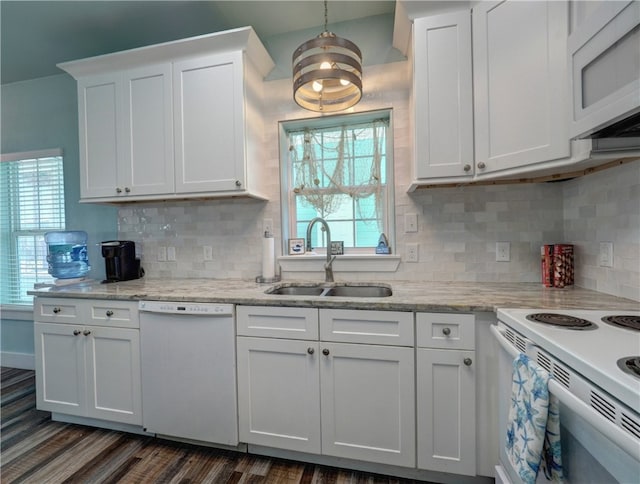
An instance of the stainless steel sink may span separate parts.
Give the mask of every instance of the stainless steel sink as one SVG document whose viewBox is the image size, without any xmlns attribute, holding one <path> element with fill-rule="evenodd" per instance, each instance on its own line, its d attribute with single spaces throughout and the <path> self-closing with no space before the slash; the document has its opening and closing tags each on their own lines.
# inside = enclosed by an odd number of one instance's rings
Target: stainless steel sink
<svg viewBox="0 0 640 484">
<path fill-rule="evenodd" d="M 284 283 L 273 287 L 265 291 L 266 294 L 277 295 L 302 296 L 356 297 L 387 297 L 392 295 L 392 290 L 390 286 L 382 284 L 316 284 L 318 285 L 308 284 Z"/>
<path fill-rule="evenodd" d="M 293 295 L 320 296 L 326 289 L 325 287 L 318 285 L 314 286 L 292 285 L 279 285 L 271 288 L 264 292 L 268 294 L 281 295 Z"/>
<path fill-rule="evenodd" d="M 392 291 L 391 287 L 378 285 L 365 286 L 353 285 L 340 285 L 333 287 L 326 292 L 325 296 L 352 297 L 387 297 L 392 295 Z"/>
</svg>

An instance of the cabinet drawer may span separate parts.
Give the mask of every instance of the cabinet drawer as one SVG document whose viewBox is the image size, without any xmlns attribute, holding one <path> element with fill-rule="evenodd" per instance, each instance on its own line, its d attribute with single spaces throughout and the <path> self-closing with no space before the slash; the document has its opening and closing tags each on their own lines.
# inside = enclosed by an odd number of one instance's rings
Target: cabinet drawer
<svg viewBox="0 0 640 484">
<path fill-rule="evenodd" d="M 450 349 L 475 349 L 475 317 L 471 314 L 420 313 L 416 313 L 416 328 L 417 346 L 420 347 Z"/>
<path fill-rule="evenodd" d="M 320 334 L 321 340 L 326 341 L 372 344 L 404 346 L 414 346 L 413 313 L 407 312 L 326 309 L 320 311 Z"/>
<path fill-rule="evenodd" d="M 246 336 L 269 337 L 293 339 L 318 340 L 318 310 L 313 308 L 302 308 L 255 306 L 237 306 L 236 310 L 238 335 Z"/>
<path fill-rule="evenodd" d="M 119 327 L 139 328 L 138 303 L 131 301 L 93 300 L 87 301 L 88 309 L 88 315 L 85 323 L 89 325 L 95 325 Z"/>
<path fill-rule="evenodd" d="M 82 302 L 73 299 L 61 298 L 36 297 L 34 301 L 34 320 L 41 322 L 72 323 L 82 323 L 83 317 L 82 311 L 83 307 Z"/>
</svg>

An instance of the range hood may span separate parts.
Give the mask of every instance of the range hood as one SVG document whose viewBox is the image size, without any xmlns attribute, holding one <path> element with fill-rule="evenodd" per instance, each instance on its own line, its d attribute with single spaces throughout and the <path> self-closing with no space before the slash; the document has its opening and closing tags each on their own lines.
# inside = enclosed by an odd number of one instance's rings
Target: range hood
<svg viewBox="0 0 640 484">
<path fill-rule="evenodd" d="M 636 113 L 616 122 L 610 124 L 596 131 L 585 137 L 592 140 L 592 150 L 598 152 L 615 151 L 636 150 L 640 150 L 640 112 Z"/>
</svg>

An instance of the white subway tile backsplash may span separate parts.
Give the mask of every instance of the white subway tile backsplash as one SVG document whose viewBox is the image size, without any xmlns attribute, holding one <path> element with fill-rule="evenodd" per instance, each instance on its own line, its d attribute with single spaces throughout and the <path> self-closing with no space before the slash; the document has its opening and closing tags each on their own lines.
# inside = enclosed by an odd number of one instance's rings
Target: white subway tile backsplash
<svg viewBox="0 0 640 484">
<path fill-rule="evenodd" d="M 408 194 L 406 189 L 411 181 L 412 135 L 409 126 L 409 83 L 401 72 L 406 66 L 399 62 L 396 72 L 391 64 L 366 69 L 365 96 L 357 107 L 358 111 L 393 107 L 396 197 L 396 246 L 391 249 L 402 256 L 406 242 L 419 243 L 419 263 L 401 263 L 396 273 L 384 273 L 385 280 L 499 282 L 540 282 L 540 246 L 547 243 L 571 243 L 575 245 L 576 285 L 640 301 L 640 161 L 560 183 L 473 186 L 424 189 Z M 281 254 L 278 124 L 282 120 L 309 117 L 309 113 L 292 106 L 289 81 L 281 80 L 266 83 L 265 155 L 268 202 L 241 199 L 180 202 L 162 202 L 123 207 L 119 211 L 119 238 L 136 240 L 148 278 L 231 278 L 252 279 L 260 275 L 262 224 L 264 217 L 274 220 L 277 256 Z M 614 268 L 597 267 L 599 241 L 612 241 L 614 245 Z M 159 246 L 177 247 L 178 261 L 160 263 L 154 258 Z M 511 262 L 495 262 L 496 241 L 510 241 Z M 405 213 L 418 213 L 418 232 L 406 234 L 402 231 Z M 369 280 L 377 278 L 374 273 L 338 273 L 336 280 Z M 323 273 L 283 273 L 287 279 L 323 279 Z M 204 245 L 212 247 L 213 261 L 203 261 Z M 373 85 L 384 92 L 371 95 Z"/>
</svg>

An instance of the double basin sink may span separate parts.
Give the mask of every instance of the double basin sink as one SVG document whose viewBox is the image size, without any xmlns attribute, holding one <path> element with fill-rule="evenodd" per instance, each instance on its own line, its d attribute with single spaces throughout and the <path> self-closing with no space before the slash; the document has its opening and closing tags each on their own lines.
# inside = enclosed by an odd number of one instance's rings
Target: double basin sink
<svg viewBox="0 0 640 484">
<path fill-rule="evenodd" d="M 273 287 L 264 292 L 267 294 L 278 295 L 301 296 L 358 297 L 387 297 L 392 295 L 392 290 L 390 286 L 385 284 L 366 284 L 332 283 L 321 283 L 317 284 L 307 283 L 283 283 Z"/>
</svg>

